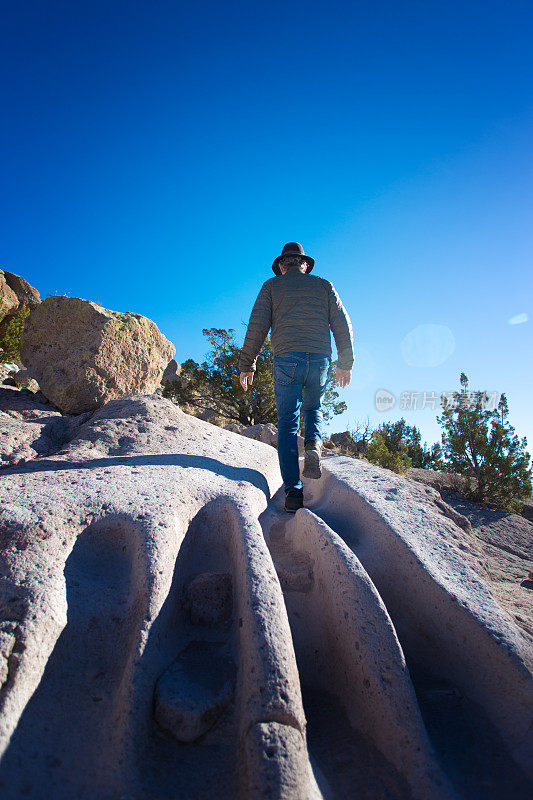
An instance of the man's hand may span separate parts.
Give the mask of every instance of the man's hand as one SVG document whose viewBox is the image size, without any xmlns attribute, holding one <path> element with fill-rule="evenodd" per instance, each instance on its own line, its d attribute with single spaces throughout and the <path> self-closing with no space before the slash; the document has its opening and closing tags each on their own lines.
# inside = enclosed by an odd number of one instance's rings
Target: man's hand
<svg viewBox="0 0 533 800">
<path fill-rule="evenodd" d="M 336 377 L 338 381 L 341 388 L 345 388 L 350 383 L 351 377 L 351 370 L 343 370 L 336 367 Z"/>
<path fill-rule="evenodd" d="M 239 380 L 242 387 L 246 393 L 248 386 L 251 386 L 253 382 L 253 378 L 254 372 L 241 372 Z"/>
</svg>

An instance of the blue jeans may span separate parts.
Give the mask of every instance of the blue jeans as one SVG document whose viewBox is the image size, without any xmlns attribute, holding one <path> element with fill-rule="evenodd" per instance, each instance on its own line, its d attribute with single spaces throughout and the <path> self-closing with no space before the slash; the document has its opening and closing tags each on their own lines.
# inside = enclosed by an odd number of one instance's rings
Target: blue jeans
<svg viewBox="0 0 533 800">
<path fill-rule="evenodd" d="M 306 442 L 313 440 L 322 442 L 323 418 L 321 404 L 325 390 L 331 359 L 329 355 L 303 352 L 285 352 L 273 358 L 273 377 L 278 419 L 278 429 L 277 448 L 281 472 L 286 492 L 291 489 L 302 489 L 303 485 L 300 478 L 297 439 L 301 411 L 303 415 Z"/>
</svg>

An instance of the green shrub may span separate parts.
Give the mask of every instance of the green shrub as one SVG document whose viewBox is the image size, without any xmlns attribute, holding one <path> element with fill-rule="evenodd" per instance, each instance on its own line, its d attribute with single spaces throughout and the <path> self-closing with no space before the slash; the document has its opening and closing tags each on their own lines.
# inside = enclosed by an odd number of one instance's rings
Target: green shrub
<svg viewBox="0 0 533 800">
<path fill-rule="evenodd" d="M 391 470 L 397 473 L 404 473 L 411 466 L 411 462 L 407 453 L 407 449 L 404 443 L 400 442 L 397 450 L 393 451 L 389 450 L 385 442 L 383 435 L 378 431 L 374 431 L 369 442 L 365 455 L 368 460 L 373 463 Z"/>
<path fill-rule="evenodd" d="M 387 422 L 380 425 L 377 430 L 381 435 L 386 447 L 391 453 L 406 452 L 410 460 L 410 466 L 425 469 L 439 470 L 443 468 L 442 451 L 440 444 L 435 444 L 428 448 L 427 443 L 421 444 L 421 431 L 415 426 L 409 426 L 403 417 L 395 423 Z"/>
<path fill-rule="evenodd" d="M 30 313 L 26 299 L 22 304 L 12 317 L 8 321 L 0 337 L 0 362 L 5 363 L 20 361 L 20 350 L 21 338 L 25 320 Z M 5 315 L 0 311 L 0 322 L 4 319 Z"/>
</svg>

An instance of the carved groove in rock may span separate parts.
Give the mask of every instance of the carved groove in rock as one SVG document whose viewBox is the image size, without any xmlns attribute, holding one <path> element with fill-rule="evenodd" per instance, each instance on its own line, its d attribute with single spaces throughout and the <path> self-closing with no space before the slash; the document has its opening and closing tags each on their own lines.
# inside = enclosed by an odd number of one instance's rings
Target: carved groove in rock
<svg viewBox="0 0 533 800">
<path fill-rule="evenodd" d="M 0 791 L 3 798 L 81 797 L 93 800 L 188 798 L 274 798 L 296 800 L 342 798 L 407 800 L 498 799 L 504 792 L 526 797 L 531 756 L 527 749 L 532 699 L 525 641 L 446 537 L 465 534 L 428 501 L 408 493 L 407 483 L 385 471 L 347 458 L 328 459 L 322 480 L 305 482 L 306 509 L 290 517 L 283 512 L 277 454 L 273 448 L 190 417 L 159 396 L 140 396 L 110 402 L 77 429 L 75 438 L 51 458 L 37 458 L 2 471 L 1 514 L 0 644 L 6 647 L 7 674 L 0 695 Z"/>
<path fill-rule="evenodd" d="M 415 797 L 452 798 L 452 790 L 438 766 L 423 723 L 394 627 L 378 593 L 358 559 L 334 532 L 310 511 L 302 510 L 288 523 L 281 526 L 269 543 L 276 564 L 276 553 L 289 547 L 296 555 L 307 554 L 313 566 L 312 588 L 307 591 L 290 590 L 286 592 L 286 602 L 302 678 L 308 683 L 336 695 L 345 707 L 352 726 L 360 729 L 407 780 Z"/>
<path fill-rule="evenodd" d="M 484 709 L 506 742 L 518 763 L 533 775 L 533 740 L 531 736 L 533 704 L 533 676 L 524 661 L 525 643 L 516 627 L 496 603 L 486 585 L 474 574 L 458 551 L 444 543 L 440 536 L 425 536 L 426 518 L 416 519 L 408 505 L 392 518 L 387 513 L 387 493 L 375 489 L 380 481 L 384 487 L 390 480 L 387 475 L 375 475 L 373 469 L 341 457 L 331 460 L 336 472 L 327 471 L 319 482 L 314 483 L 311 507 L 340 534 L 365 566 L 390 614 L 408 658 L 422 675 L 444 677 Z"/>
</svg>

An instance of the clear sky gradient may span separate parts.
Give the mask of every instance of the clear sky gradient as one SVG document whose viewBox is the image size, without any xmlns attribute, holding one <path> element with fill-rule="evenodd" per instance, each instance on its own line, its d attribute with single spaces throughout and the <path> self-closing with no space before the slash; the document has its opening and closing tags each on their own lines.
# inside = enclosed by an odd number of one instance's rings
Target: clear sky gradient
<svg viewBox="0 0 533 800">
<path fill-rule="evenodd" d="M 2 194 L 0 267 L 24 276 L 45 296 L 58 292 L 93 300 L 118 311 L 135 311 L 152 318 L 177 348 L 176 359 L 202 359 L 206 351 L 203 327 L 234 327 L 241 335 L 262 282 L 272 276 L 271 263 L 286 241 L 297 240 L 316 260 L 315 273 L 332 281 L 352 318 L 357 354 L 351 386 L 342 392 L 349 412 L 335 419 L 328 430 L 341 430 L 369 416 L 372 423 L 406 417 L 430 443 L 441 438 L 434 408 L 420 409 L 423 394 L 457 389 L 461 370 L 467 373 L 471 387 L 506 393 L 516 431 L 533 446 L 532 322 L 533 94 L 533 6 L 528 2 L 252 2 L 82 1 L 3 3 L 0 33 Z M 377 412 L 374 399 L 377 389 L 390 390 L 398 399 L 393 410 Z M 399 406 L 402 391 L 419 407 L 405 410 Z"/>
</svg>

